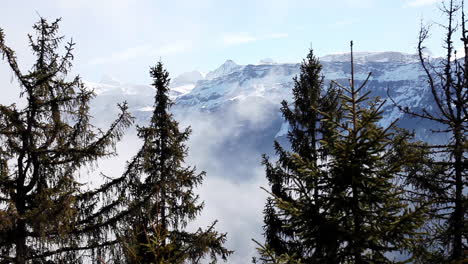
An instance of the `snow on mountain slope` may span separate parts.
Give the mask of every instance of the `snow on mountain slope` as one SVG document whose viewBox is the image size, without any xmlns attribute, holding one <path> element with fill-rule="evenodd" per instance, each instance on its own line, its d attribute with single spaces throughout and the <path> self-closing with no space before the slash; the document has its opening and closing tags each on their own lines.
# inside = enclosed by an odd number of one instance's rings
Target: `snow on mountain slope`
<svg viewBox="0 0 468 264">
<path fill-rule="evenodd" d="M 138 119 L 146 120 L 153 109 L 155 90 L 151 85 L 141 85 L 125 83 L 121 82 L 110 76 L 104 75 L 99 83 L 86 81 L 82 81 L 86 87 L 93 90 L 97 96 L 92 102 L 92 111 L 95 119 L 102 127 L 113 119 L 111 118 L 119 113 L 116 103 L 127 102 L 129 109 Z M 194 70 L 193 72 L 183 73 L 170 82 L 170 97 L 174 100 L 179 96 L 187 94 L 195 87 L 197 82 L 203 79 L 202 74 Z"/>
<path fill-rule="evenodd" d="M 218 78 L 229 74 L 233 72 L 241 70 L 243 66 L 237 64 L 232 60 L 226 60 L 221 66 L 214 70 L 207 73 L 205 77 L 205 79 L 209 80 Z"/>
<path fill-rule="evenodd" d="M 171 84 L 171 98 L 176 101 L 175 112 L 199 111 L 215 113 L 228 108 L 234 109 L 233 106 L 238 105 L 236 110 L 253 108 L 254 104 L 261 105 L 269 104 L 279 111 L 279 103 L 283 100 L 291 101 L 291 89 L 293 85 L 293 79 L 299 72 L 300 64 L 277 64 L 270 59 L 256 65 L 238 65 L 233 60 L 228 60 L 215 70 L 206 74 L 206 78 L 199 72 L 194 71 L 182 74 L 174 78 Z M 371 91 L 373 96 L 378 96 L 384 99 L 387 98 L 387 90 L 397 102 L 404 106 L 417 110 L 429 103 L 429 93 L 426 89 L 425 76 L 415 55 L 393 52 L 355 52 L 355 77 L 358 83 L 363 81 L 369 72 L 373 72 L 366 89 Z M 86 85 L 94 89 L 98 95 L 97 110 L 103 111 L 109 106 L 109 101 L 124 100 L 128 101 L 130 108 L 138 118 L 145 120 L 153 104 L 154 89 L 148 85 L 135 85 L 125 84 L 109 77 L 104 77 L 100 83 L 93 83 L 87 82 Z M 323 65 L 323 73 L 326 81 L 335 80 L 347 86 L 350 73 L 350 58 L 349 53 L 327 55 L 320 59 Z M 384 109 L 384 117 L 380 125 L 386 125 L 403 115 L 388 101 Z M 263 111 L 256 105 L 255 109 Z M 242 114 L 248 119 L 250 115 Z M 252 113 L 252 117 L 259 116 Z"/>
<path fill-rule="evenodd" d="M 189 72 L 183 73 L 171 80 L 170 84 L 171 88 L 171 97 L 174 99 L 179 96 L 184 95 L 190 92 L 195 86 L 197 82 L 204 79 L 204 77 L 200 72 L 196 71 L 191 71 L 193 72 Z"/>
<path fill-rule="evenodd" d="M 278 104 L 281 99 L 287 99 L 291 97 L 292 78 L 299 73 L 299 64 L 265 64 L 240 66 L 236 64 L 234 68 L 229 66 L 234 65 L 232 61 L 228 61 L 215 71 L 208 74 L 206 79 L 199 81 L 194 89 L 189 93 L 176 99 L 178 104 L 186 106 L 196 106 L 210 109 L 230 100 L 239 100 L 251 96 L 263 97 Z M 406 81 L 414 84 L 419 82 L 424 75 L 415 56 L 394 52 L 386 52 L 378 53 L 362 52 L 356 54 L 355 59 L 359 61 L 356 67 L 356 80 L 364 80 L 367 76 L 368 72 L 372 72 L 371 82 L 378 82 L 381 86 L 385 84 L 394 84 L 398 82 L 409 90 L 402 82 Z M 350 78 L 349 54 L 328 55 L 321 58 L 324 69 L 323 70 L 326 80 L 337 80 Z M 214 73 L 219 73 L 213 79 Z M 378 87 L 381 91 L 384 87 Z M 402 92 L 400 88 L 396 91 Z"/>
<path fill-rule="evenodd" d="M 186 84 L 178 86 L 175 87 L 171 87 L 171 96 L 174 98 L 184 95 L 192 91 L 195 86 L 195 84 Z"/>
<path fill-rule="evenodd" d="M 291 101 L 291 89 L 293 85 L 293 77 L 299 73 L 299 64 L 264 64 L 240 66 L 236 64 L 235 68 L 226 66 L 234 63 L 229 61 L 215 71 L 220 73 L 222 69 L 229 69 L 230 74 L 219 74 L 213 79 L 207 78 L 198 82 L 191 92 L 177 98 L 176 102 L 178 108 L 206 111 L 215 111 L 219 108 L 234 103 L 238 103 L 249 98 L 257 98 L 257 100 L 264 100 L 277 105 L 283 100 Z M 369 52 L 359 52 L 355 57 L 358 62 L 355 67 L 355 77 L 357 82 L 365 80 L 369 72 L 373 72 L 367 89 L 372 91 L 372 95 L 387 98 L 387 88 L 398 103 L 413 108 L 421 107 L 427 100 L 425 98 L 428 94 L 426 88 L 424 74 L 415 55 L 392 52 L 373 53 Z M 346 85 L 350 76 L 349 53 L 348 54 L 328 55 L 321 58 L 326 81 L 335 80 Z M 383 125 L 389 124 L 392 120 L 401 116 L 400 112 L 387 102 L 385 109 L 385 116 L 381 123 Z"/>
<path fill-rule="evenodd" d="M 271 65 L 263 64 L 261 65 L 247 65 L 229 74 L 210 79 L 199 81 L 194 89 L 189 93 L 183 96 L 178 97 L 176 102 L 179 107 L 184 107 L 211 110 L 233 101 L 241 101 L 251 97 L 263 98 L 273 103 L 280 102 L 282 99 L 289 98 L 291 92 L 289 88 L 292 83 L 292 79 L 297 73 L 298 65 L 294 64 Z"/>
<path fill-rule="evenodd" d="M 105 75 L 99 83 L 84 81 L 84 85 L 89 88 L 93 89 L 97 95 L 106 95 L 110 94 L 119 95 L 139 95 L 143 96 L 153 94 L 154 90 L 155 89 L 148 85 L 137 85 L 133 84 L 123 83 L 113 78 Z"/>
</svg>

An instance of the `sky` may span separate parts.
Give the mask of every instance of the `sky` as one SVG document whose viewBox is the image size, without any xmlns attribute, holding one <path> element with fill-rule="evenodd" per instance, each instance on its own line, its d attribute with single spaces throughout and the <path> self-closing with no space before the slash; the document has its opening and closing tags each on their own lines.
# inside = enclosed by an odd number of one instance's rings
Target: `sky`
<svg viewBox="0 0 468 264">
<path fill-rule="evenodd" d="M 32 60 L 28 46 L 27 34 L 32 32 L 32 25 L 42 16 L 51 21 L 62 17 L 60 32 L 68 41 L 71 37 L 76 44 L 73 72 L 82 76 L 85 80 L 97 82 L 106 74 L 124 82 L 150 84 L 149 67 L 162 59 L 172 76 L 188 71 L 196 70 L 207 72 L 216 68 L 229 58 L 240 64 L 253 64 L 265 58 L 271 58 L 278 62 L 300 62 L 311 46 L 319 56 L 348 50 L 350 39 L 355 41 L 355 51 L 395 51 L 414 53 L 421 20 L 425 23 L 440 22 L 444 20 L 438 8 L 441 4 L 436 0 L 245 0 L 230 1 L 208 0 L 173 0 L 169 1 L 151 0 L 4 0 L 0 12 L 0 27 L 5 31 L 7 43 L 16 51 L 24 69 L 28 69 Z M 429 47 L 434 54 L 442 51 L 438 30 L 435 26 Z M 6 64 L 0 63 L 0 77 L 5 77 Z"/>
</svg>

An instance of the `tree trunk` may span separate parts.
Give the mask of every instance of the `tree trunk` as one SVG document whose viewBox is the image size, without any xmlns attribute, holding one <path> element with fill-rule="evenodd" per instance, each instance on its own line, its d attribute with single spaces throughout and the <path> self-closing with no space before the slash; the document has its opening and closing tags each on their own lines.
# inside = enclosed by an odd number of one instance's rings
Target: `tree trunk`
<svg viewBox="0 0 468 264">
<path fill-rule="evenodd" d="M 463 250 L 462 235 L 464 228 L 464 221 L 463 192 L 463 180 L 462 176 L 463 168 L 463 148 L 462 143 L 461 125 L 457 124 L 454 129 L 455 145 L 454 153 L 455 165 L 455 204 L 454 219 L 453 256 L 452 254 L 453 260 L 458 260 L 462 258 L 463 254 Z"/>
<path fill-rule="evenodd" d="M 26 262 L 27 248 L 26 244 L 25 225 L 24 220 L 19 220 L 17 225 L 16 232 L 15 236 L 16 236 L 15 240 L 16 252 L 15 264 L 25 264 Z"/>
</svg>

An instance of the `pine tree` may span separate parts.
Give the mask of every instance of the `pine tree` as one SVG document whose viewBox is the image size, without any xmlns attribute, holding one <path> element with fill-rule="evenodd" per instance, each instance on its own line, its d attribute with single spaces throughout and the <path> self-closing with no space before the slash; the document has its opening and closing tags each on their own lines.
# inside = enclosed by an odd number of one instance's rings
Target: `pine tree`
<svg viewBox="0 0 468 264">
<path fill-rule="evenodd" d="M 459 4 L 453 0 L 449 0 L 442 6 L 442 10 L 447 16 L 447 23 L 444 27 L 446 34 L 444 41 L 445 57 L 438 61 L 438 65 L 433 65 L 433 61 L 425 56 L 425 43 L 429 36 L 429 27 L 422 26 L 419 33 L 418 52 L 421 64 L 425 72 L 435 107 L 424 109 L 420 112 L 414 112 L 407 108 L 397 105 L 401 111 L 413 117 L 430 121 L 440 129 L 433 131 L 435 133 L 441 133 L 449 139 L 437 145 L 431 144 L 419 146 L 429 150 L 433 153 L 426 163 L 434 172 L 426 175 L 417 174 L 408 178 L 408 182 L 416 187 L 418 199 L 423 199 L 432 202 L 431 219 L 426 226 L 428 234 L 426 243 L 420 245 L 422 253 L 419 260 L 421 263 L 434 262 L 440 263 L 466 259 L 467 244 L 468 236 L 467 213 L 466 209 L 468 202 L 466 191 L 468 183 L 467 179 L 468 149 L 467 135 L 468 113 L 468 41 L 465 17 L 463 7 L 463 1 Z M 458 59 L 454 45 L 455 35 L 458 31 L 461 35 L 460 39 L 464 54 Z M 461 11 L 461 20 L 458 24 L 456 17 Z"/>
<path fill-rule="evenodd" d="M 193 221 L 203 208 L 203 203 L 198 202 L 199 196 L 194 193 L 194 189 L 202 183 L 204 172 L 197 173 L 195 167 L 185 167 L 184 162 L 188 150 L 185 143 L 191 131 L 190 127 L 180 132 L 178 122 L 174 120 L 169 110 L 172 104 L 168 95 L 169 91 L 169 74 L 163 67 L 160 61 L 150 72 L 156 92 L 153 116 L 148 126 L 138 128 L 138 135 L 143 141 L 143 145 L 138 153 L 129 164 L 127 172 L 133 179 L 131 190 L 129 197 L 129 202 L 140 206 L 130 216 L 123 227 L 125 235 L 130 238 L 124 245 L 128 263 L 198 263 L 207 256 L 215 263 L 219 255 L 224 261 L 232 252 L 223 247 L 227 234 L 221 234 L 214 230 L 214 223 L 206 230 L 199 229 L 193 233 L 184 231 L 189 221 Z"/>
<path fill-rule="evenodd" d="M 305 263 L 296 257 L 291 256 L 287 253 L 283 253 L 279 255 L 271 248 L 267 245 L 263 245 L 256 241 L 256 240 L 252 240 L 257 244 L 257 250 L 259 254 L 258 260 L 257 261 L 257 257 L 253 257 L 252 263 L 257 263 L 261 263 L 259 262 L 266 264 L 300 264 Z"/>
<path fill-rule="evenodd" d="M 15 105 L 0 105 L 0 257 L 1 263 L 79 263 L 82 259 L 84 249 L 89 252 L 117 243 L 108 235 L 108 223 L 102 222 L 112 212 L 111 207 L 102 208 L 99 197 L 106 186 L 87 192 L 79 181 L 79 170 L 95 164 L 98 158 L 113 156 L 115 144 L 122 135 L 123 129 L 129 126 L 132 120 L 125 104 L 120 106 L 121 113 L 106 132 L 96 129 L 90 124 L 89 103 L 94 96 L 93 92 L 85 88 L 79 77 L 70 79 L 67 75 L 72 65 L 74 42 L 69 42 L 65 47 L 65 53 L 62 57 L 56 52 L 64 38 L 57 35 L 60 20 L 50 23 L 42 18 L 33 27 L 37 34 L 37 39 L 29 35 L 30 46 L 36 58 L 34 65 L 26 74 L 21 71 L 13 50 L 6 45 L 4 32 L 0 29 L 0 52 L 8 64 L 21 88 L 21 95 L 25 102 L 25 108 Z"/>
<path fill-rule="evenodd" d="M 382 118 L 382 107 L 385 102 L 381 102 L 379 98 L 372 100 L 368 98 L 370 91 L 360 94 L 372 74 L 358 87 L 355 85 L 352 45 L 351 41 L 351 75 L 349 88 L 336 83 L 343 91 L 341 98 L 343 113 L 343 119 L 330 122 L 334 126 L 332 140 L 323 142 L 330 151 L 328 201 L 325 206 L 332 217 L 334 223 L 338 228 L 339 246 L 336 263 L 395 263 L 387 253 L 394 252 L 403 252 L 410 253 L 420 238 L 418 231 L 425 219 L 425 208 L 416 204 L 411 204 L 406 200 L 404 187 L 396 184 L 413 165 L 414 159 L 409 155 L 413 152 L 409 148 L 410 135 L 395 126 L 396 121 L 386 128 L 380 127 L 377 122 Z"/>
<path fill-rule="evenodd" d="M 401 177 L 413 172 L 418 159 L 407 140 L 412 139 L 410 134 L 397 128 L 394 123 L 385 129 L 377 125 L 382 116 L 381 109 L 384 103 L 378 99 L 370 101 L 368 97 L 370 92 L 361 93 L 371 75 L 356 89 L 354 78 L 354 66 L 351 50 L 351 76 L 349 88 L 334 82 L 339 91 L 333 90 L 322 100 L 316 101 L 307 96 L 311 89 L 315 95 L 321 94 L 315 90 L 321 86 L 321 79 L 316 77 L 308 79 L 309 90 L 304 88 L 303 92 L 297 84 L 294 91 L 295 109 L 289 110 L 283 106 L 282 110 L 291 125 L 289 137 L 294 153 L 286 152 L 276 144 L 279 160 L 276 166 L 266 161 L 268 178 L 272 186 L 271 193 L 273 197 L 267 205 L 267 244 L 259 248 L 260 261 L 267 263 L 395 263 L 388 254 L 392 252 L 411 253 L 420 238 L 418 231 L 425 219 L 425 206 L 407 203 L 404 187 L 397 185 Z M 311 116 L 304 114 L 314 112 Z"/>
<path fill-rule="evenodd" d="M 337 109 L 337 91 L 332 87 L 325 91 L 321 72 L 322 66 L 311 50 L 301 65 L 299 78 L 294 78 L 293 98 L 295 99 L 291 108 L 286 101 L 282 102 L 281 110 L 285 119 L 289 124 L 288 138 L 291 145 L 292 153 L 285 150 L 279 143 L 275 141 L 275 149 L 280 158 L 276 164 L 272 164 L 265 155 L 263 163 L 266 167 L 266 175 L 271 187 L 271 193 L 273 197 L 268 198 L 264 212 L 266 247 L 277 255 L 288 254 L 307 261 L 313 259 L 318 262 L 323 256 L 329 254 L 329 240 L 332 235 L 323 223 L 323 219 L 327 217 L 323 207 L 322 193 L 327 185 L 323 173 L 323 165 L 327 155 L 326 150 L 320 147 L 319 140 L 326 138 L 329 133 L 327 123 L 321 122 L 323 118 L 323 112 L 339 116 Z M 306 226 L 296 221 L 294 217 L 281 206 L 282 201 L 295 205 L 291 206 L 307 206 L 301 209 L 306 210 L 311 220 Z M 310 231 L 307 236 L 301 235 Z M 305 204 L 301 203 L 305 200 Z"/>
</svg>

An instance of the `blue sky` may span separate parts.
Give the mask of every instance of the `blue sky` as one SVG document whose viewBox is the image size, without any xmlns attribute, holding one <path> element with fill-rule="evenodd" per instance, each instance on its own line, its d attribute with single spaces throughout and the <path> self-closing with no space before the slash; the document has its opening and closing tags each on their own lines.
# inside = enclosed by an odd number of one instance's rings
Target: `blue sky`
<svg viewBox="0 0 468 264">
<path fill-rule="evenodd" d="M 25 65 L 32 61 L 27 45 L 26 34 L 32 32 L 32 24 L 38 20 L 38 14 L 51 20 L 62 16 L 61 33 L 76 42 L 74 71 L 88 81 L 99 81 L 102 75 L 107 74 L 126 82 L 149 84 L 148 68 L 161 58 L 173 76 L 191 70 L 209 71 L 217 67 L 227 59 L 232 59 L 240 64 L 255 63 L 264 58 L 271 58 L 279 62 L 299 62 L 306 54 L 311 45 L 318 55 L 347 51 L 349 40 L 355 40 L 355 49 L 359 51 L 397 51 L 414 53 L 421 19 L 428 23 L 445 21 L 438 9 L 440 2 L 436 0 L 246 0 L 227 1 L 213 0 L 172 1 L 148 0 L 44 0 L 40 1 L 26 0 L 7 0 L 0 11 L 0 26 L 6 33 L 7 43 L 15 49 Z M 440 30 L 433 26 L 433 37 L 428 46 L 435 55 L 441 54 L 440 41 Z M 6 64 L 0 64 L 0 71 L 5 71 Z"/>
</svg>

